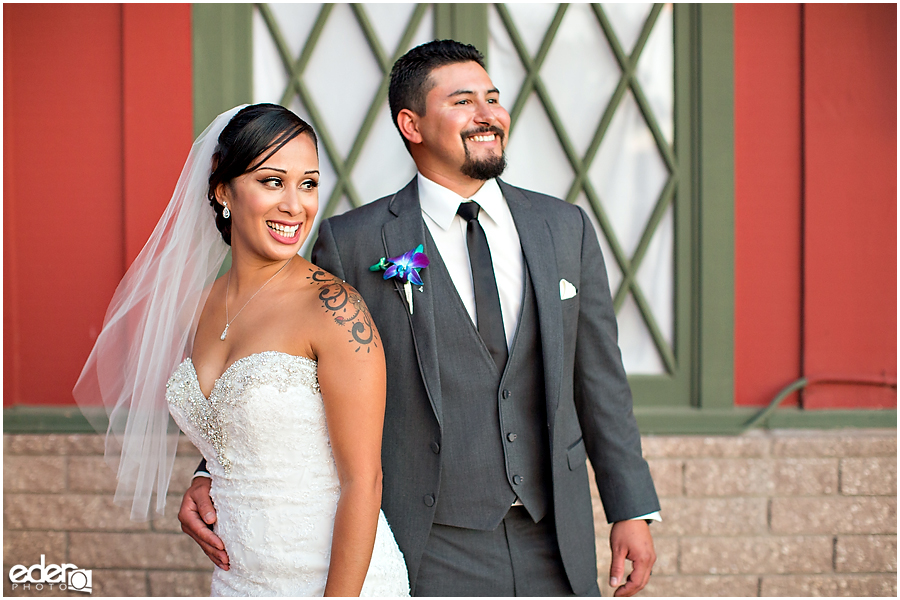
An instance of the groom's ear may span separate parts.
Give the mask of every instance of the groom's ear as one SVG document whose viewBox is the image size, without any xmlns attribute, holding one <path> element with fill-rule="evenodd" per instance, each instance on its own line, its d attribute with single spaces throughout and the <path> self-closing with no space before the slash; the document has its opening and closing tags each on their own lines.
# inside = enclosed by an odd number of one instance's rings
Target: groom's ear
<svg viewBox="0 0 900 600">
<path fill-rule="evenodd" d="M 397 120 L 398 127 L 404 138 L 413 144 L 418 144 L 422 142 L 422 137 L 418 128 L 418 115 L 409 109 L 403 109 L 398 113 Z"/>
</svg>

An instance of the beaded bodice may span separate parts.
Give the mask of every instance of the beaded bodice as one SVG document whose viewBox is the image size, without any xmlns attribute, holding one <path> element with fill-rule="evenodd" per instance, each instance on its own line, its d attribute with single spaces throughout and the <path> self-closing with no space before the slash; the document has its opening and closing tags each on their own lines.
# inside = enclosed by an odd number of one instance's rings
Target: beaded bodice
<svg viewBox="0 0 900 600">
<path fill-rule="evenodd" d="M 331 449 L 315 361 L 279 352 L 263 352 L 240 359 L 232 364 L 215 383 L 208 398 L 202 394 L 191 358 L 183 361 L 167 384 L 167 401 L 174 420 L 204 456 L 212 478 L 211 495 L 217 513 L 216 532 L 223 541 L 231 563 L 229 571 L 214 570 L 212 595 L 322 595 L 326 582 L 335 512 L 340 495 L 340 485 Z M 363 591 L 364 595 L 408 595 L 405 564 L 387 524 L 381 515 L 370 570 Z"/>
<path fill-rule="evenodd" d="M 310 410 L 303 419 L 303 423 L 314 434 L 327 433 L 316 371 L 316 362 L 307 358 L 271 351 L 255 354 L 239 359 L 230 365 L 215 383 L 208 399 L 203 395 L 190 357 L 179 366 L 167 385 L 167 400 L 174 418 L 190 438 L 192 433 L 183 427 L 176 412 L 180 412 L 190 424 L 188 429 L 196 428 L 196 432 L 215 452 L 218 461 L 226 474 L 230 474 L 232 463 L 228 445 L 229 431 L 247 426 L 251 423 L 240 423 L 234 418 L 251 408 L 247 404 L 256 404 L 252 400 L 263 396 L 261 410 L 269 414 L 278 409 L 277 404 L 294 390 L 311 402 Z M 292 430 L 290 435 L 295 436 L 300 431 Z"/>
</svg>

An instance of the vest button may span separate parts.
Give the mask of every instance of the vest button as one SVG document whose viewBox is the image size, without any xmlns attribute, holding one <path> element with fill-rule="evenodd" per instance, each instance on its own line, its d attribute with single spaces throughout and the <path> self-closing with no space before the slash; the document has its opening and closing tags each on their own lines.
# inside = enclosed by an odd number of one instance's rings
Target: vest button
<svg viewBox="0 0 900 600">
<path fill-rule="evenodd" d="M 510 392 L 508 389 L 504 389 L 502 392 L 502 398 L 504 399 L 508 399 L 510 396 Z"/>
<path fill-rule="evenodd" d="M 515 475 L 513 478 L 513 483 L 517 485 L 521 484 L 524 480 L 524 478 L 523 477 L 519 475 Z"/>
<path fill-rule="evenodd" d="M 432 507 L 435 503 L 435 499 L 433 494 L 426 494 L 423 498 L 423 500 L 424 504 L 428 507 Z"/>
<path fill-rule="evenodd" d="M 513 442 L 516 440 L 517 436 L 517 434 L 513 433 L 509 433 L 507 436 L 507 438 L 509 442 Z"/>
<path fill-rule="evenodd" d="M 440 452 L 440 445 L 435 441 L 430 442 L 430 447 L 435 454 L 439 454 Z"/>
</svg>

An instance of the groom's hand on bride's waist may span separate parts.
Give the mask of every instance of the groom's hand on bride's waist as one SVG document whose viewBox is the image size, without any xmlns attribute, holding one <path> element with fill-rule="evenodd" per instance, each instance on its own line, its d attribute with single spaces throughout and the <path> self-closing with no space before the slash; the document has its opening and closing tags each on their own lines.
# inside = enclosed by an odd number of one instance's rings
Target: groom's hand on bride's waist
<svg viewBox="0 0 900 600">
<path fill-rule="evenodd" d="M 211 529 L 216 520 L 216 515 L 210 495 L 211 479 L 199 476 L 194 478 L 184 496 L 178 516 L 183 531 L 195 540 L 214 564 L 224 570 L 229 570 L 229 560 L 222 541 Z"/>
</svg>

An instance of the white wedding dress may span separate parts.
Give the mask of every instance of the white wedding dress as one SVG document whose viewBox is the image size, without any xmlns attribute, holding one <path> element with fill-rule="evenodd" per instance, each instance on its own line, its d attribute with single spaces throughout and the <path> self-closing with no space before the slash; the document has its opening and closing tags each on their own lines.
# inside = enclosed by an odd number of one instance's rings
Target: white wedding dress
<svg viewBox="0 0 900 600">
<path fill-rule="evenodd" d="M 340 488 L 329 439 L 315 361 L 279 352 L 265 352 L 242 358 L 231 365 L 215 383 L 208 399 L 203 396 L 191 358 L 186 359 L 176 370 L 167 385 L 166 399 L 175 422 L 205 457 L 212 479 L 211 494 L 217 513 L 215 532 L 223 541 L 230 560 L 230 570 L 215 569 L 210 593 L 215 596 L 323 596 L 330 558 L 333 525 Z M 384 516 L 380 513 L 372 558 L 361 595 L 366 596 L 409 596 L 409 585 L 405 562 Z"/>
</svg>

